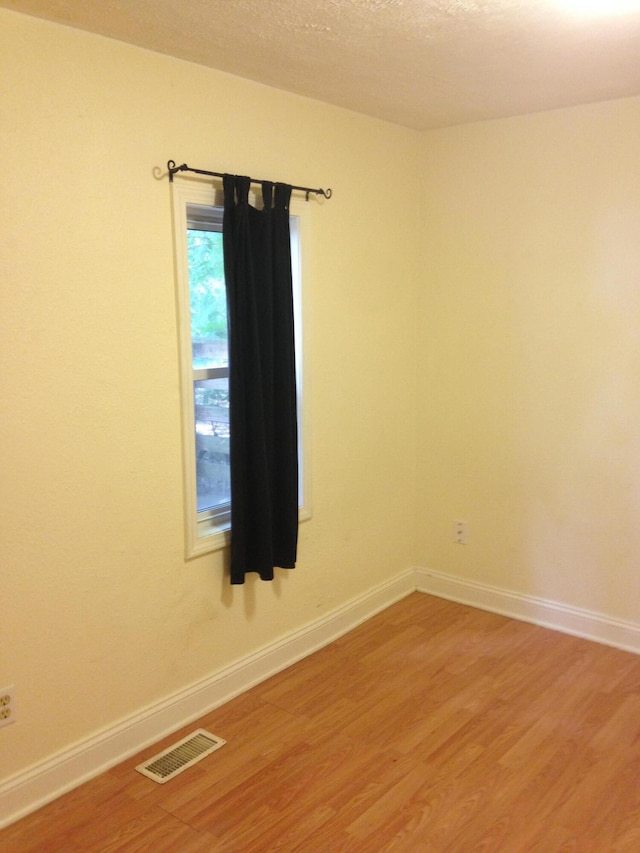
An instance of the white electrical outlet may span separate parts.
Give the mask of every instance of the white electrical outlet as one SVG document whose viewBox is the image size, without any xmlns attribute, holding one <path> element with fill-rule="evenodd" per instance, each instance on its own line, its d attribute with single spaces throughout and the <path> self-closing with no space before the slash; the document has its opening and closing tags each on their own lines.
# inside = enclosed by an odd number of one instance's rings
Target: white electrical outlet
<svg viewBox="0 0 640 853">
<path fill-rule="evenodd" d="M 11 686 L 0 689 L 0 727 L 6 726 L 12 723 L 16 722 L 16 716 L 14 692 L 15 688 L 12 684 Z"/>
<path fill-rule="evenodd" d="M 468 534 L 468 524 L 464 521 L 458 520 L 454 522 L 454 542 L 457 544 L 467 544 Z"/>
</svg>

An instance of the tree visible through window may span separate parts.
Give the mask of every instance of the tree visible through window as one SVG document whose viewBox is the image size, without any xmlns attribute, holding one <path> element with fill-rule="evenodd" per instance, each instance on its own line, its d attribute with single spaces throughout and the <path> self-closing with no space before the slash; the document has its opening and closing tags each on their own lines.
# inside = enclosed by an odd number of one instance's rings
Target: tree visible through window
<svg viewBox="0 0 640 853">
<path fill-rule="evenodd" d="M 222 212 L 219 208 L 187 205 L 187 237 L 192 355 L 196 462 L 197 513 L 209 512 L 220 523 L 228 516 L 230 500 L 229 445 L 229 410 L 227 321 L 222 232 Z"/>
</svg>

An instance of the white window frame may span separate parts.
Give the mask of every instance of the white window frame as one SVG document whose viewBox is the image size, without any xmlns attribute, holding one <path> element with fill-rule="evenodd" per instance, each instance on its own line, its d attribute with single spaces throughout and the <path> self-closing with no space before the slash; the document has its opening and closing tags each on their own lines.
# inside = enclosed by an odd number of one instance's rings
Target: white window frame
<svg viewBox="0 0 640 853">
<path fill-rule="evenodd" d="M 230 543 L 229 520 L 221 518 L 219 512 L 197 512 L 197 495 L 194 398 L 194 372 L 192 358 L 191 320 L 187 234 L 187 205 L 223 207 L 222 190 L 217 190 L 209 183 L 191 179 L 181 179 L 171 184 L 175 258 L 175 274 L 177 294 L 179 356 L 180 365 L 185 537 L 185 557 L 189 559 L 223 548 Z M 299 522 L 311 518 L 311 497 L 308 412 L 303 391 L 306 359 L 303 349 L 303 308 L 301 247 L 304 237 L 304 200 L 293 197 L 290 204 L 291 217 L 293 290 L 295 323 L 296 371 L 298 414 L 299 508 Z M 252 204 L 260 205 L 252 193 L 249 198 Z"/>
</svg>

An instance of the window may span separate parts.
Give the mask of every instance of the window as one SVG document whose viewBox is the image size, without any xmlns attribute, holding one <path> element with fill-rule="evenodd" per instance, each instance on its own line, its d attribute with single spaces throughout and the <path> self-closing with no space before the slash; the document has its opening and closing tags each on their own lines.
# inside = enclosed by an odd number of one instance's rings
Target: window
<svg viewBox="0 0 640 853">
<path fill-rule="evenodd" d="M 229 422 L 227 325 L 222 238 L 222 209 L 218 207 L 187 204 L 187 239 L 191 348 L 195 434 L 196 486 L 197 513 L 203 518 L 215 519 L 218 527 L 227 523 L 230 497 L 229 460 Z"/>
<path fill-rule="evenodd" d="M 227 542 L 230 519 L 229 421 L 230 406 L 228 390 L 229 367 L 227 345 L 226 298 L 222 238 L 222 197 L 209 186 L 187 180 L 172 184 L 178 297 L 182 398 L 183 453 L 185 501 L 186 557 L 193 557 L 221 547 Z M 293 270 L 298 397 L 299 515 L 300 520 L 310 517 L 308 494 L 308 468 L 305 464 L 302 451 L 304 422 L 301 390 L 303 371 L 301 325 L 300 252 L 300 215 L 291 215 L 292 266 Z M 295 211 L 303 202 L 294 200 L 291 207 Z"/>
</svg>

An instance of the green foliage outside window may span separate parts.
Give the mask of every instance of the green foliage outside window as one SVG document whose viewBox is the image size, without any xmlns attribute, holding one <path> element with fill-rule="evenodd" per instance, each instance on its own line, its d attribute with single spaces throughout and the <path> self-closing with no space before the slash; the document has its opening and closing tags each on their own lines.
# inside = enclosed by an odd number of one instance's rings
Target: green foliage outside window
<svg viewBox="0 0 640 853">
<path fill-rule="evenodd" d="M 226 296 L 224 278 L 223 240 L 221 232 L 188 229 L 188 246 L 192 337 L 193 342 L 214 340 L 227 340 L 227 331 Z"/>
</svg>

